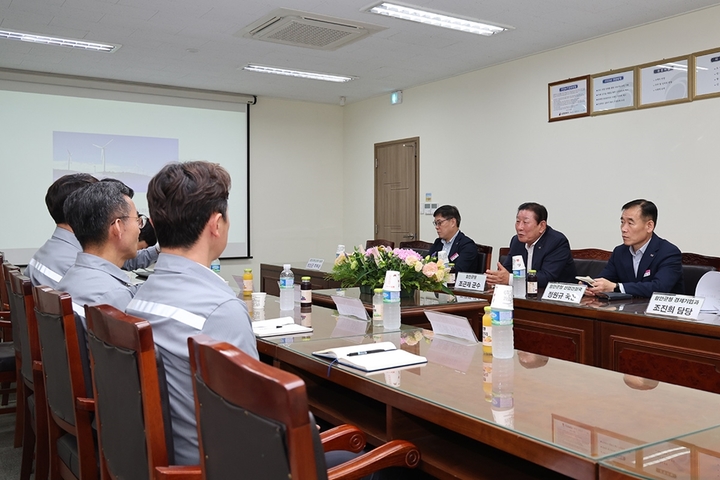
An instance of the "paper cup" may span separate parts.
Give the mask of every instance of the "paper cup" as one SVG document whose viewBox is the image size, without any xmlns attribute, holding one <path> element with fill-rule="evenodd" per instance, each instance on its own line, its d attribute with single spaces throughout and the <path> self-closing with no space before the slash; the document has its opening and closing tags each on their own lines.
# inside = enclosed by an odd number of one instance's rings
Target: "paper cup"
<svg viewBox="0 0 720 480">
<path fill-rule="evenodd" d="M 491 308 L 494 310 L 513 310 L 513 287 L 509 285 L 495 285 L 492 299 L 491 304 Z"/>
<path fill-rule="evenodd" d="M 253 310 L 262 310 L 265 308 L 266 294 L 265 292 L 252 292 L 252 300 Z"/>
</svg>

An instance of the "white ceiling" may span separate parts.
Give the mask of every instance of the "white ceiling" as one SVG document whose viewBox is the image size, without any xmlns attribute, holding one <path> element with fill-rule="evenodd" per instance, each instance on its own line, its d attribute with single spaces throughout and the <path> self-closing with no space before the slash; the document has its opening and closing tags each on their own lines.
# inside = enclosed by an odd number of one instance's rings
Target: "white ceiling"
<svg viewBox="0 0 720 480">
<path fill-rule="evenodd" d="M 514 30 L 490 37 L 461 33 L 366 13 L 370 0 L 0 0 L 0 28 L 26 32 L 121 44 L 118 52 L 107 54 L 0 39 L 0 68 L 19 69 L 277 97 L 324 103 L 339 103 L 339 96 L 345 96 L 348 103 L 434 81 L 696 10 L 720 4 L 710 0 L 411 0 L 403 2 L 441 12 L 513 26 Z M 334 51 L 324 51 L 265 42 L 242 37 L 242 29 L 280 7 L 381 26 L 384 30 Z M 344 85 L 241 71 L 247 63 L 302 69 L 326 73 L 349 74 L 359 78 Z"/>
</svg>

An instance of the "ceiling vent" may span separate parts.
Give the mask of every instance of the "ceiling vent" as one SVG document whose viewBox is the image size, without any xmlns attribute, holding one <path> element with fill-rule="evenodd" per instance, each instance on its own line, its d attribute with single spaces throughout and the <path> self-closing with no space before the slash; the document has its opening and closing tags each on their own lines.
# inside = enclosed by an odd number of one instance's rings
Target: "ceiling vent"
<svg viewBox="0 0 720 480">
<path fill-rule="evenodd" d="M 323 50 L 335 50 L 383 29 L 382 27 L 302 12 L 284 9 L 280 9 L 260 19 L 239 32 L 241 36 L 269 42 Z"/>
</svg>

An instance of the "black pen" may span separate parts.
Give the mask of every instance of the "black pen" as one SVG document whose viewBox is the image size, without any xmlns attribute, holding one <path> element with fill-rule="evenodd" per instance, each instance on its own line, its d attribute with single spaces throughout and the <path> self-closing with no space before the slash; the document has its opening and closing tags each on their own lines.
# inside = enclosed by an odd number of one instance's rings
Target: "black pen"
<svg viewBox="0 0 720 480">
<path fill-rule="evenodd" d="M 374 350 L 365 351 L 359 352 L 352 352 L 347 355 L 348 357 L 352 356 L 356 356 L 374 353 L 377 353 L 387 351 L 383 349 L 376 349 Z"/>
</svg>

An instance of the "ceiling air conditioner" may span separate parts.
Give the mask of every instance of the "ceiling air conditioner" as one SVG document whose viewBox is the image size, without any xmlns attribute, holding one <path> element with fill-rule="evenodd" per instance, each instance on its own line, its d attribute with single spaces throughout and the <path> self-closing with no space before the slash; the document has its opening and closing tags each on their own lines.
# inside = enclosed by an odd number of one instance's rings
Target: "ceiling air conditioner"
<svg viewBox="0 0 720 480">
<path fill-rule="evenodd" d="M 255 22 L 241 31 L 242 36 L 259 40 L 296 46 L 324 50 L 334 50 L 383 29 L 382 27 L 354 22 L 295 11 L 281 9 L 270 14 Z"/>
</svg>

